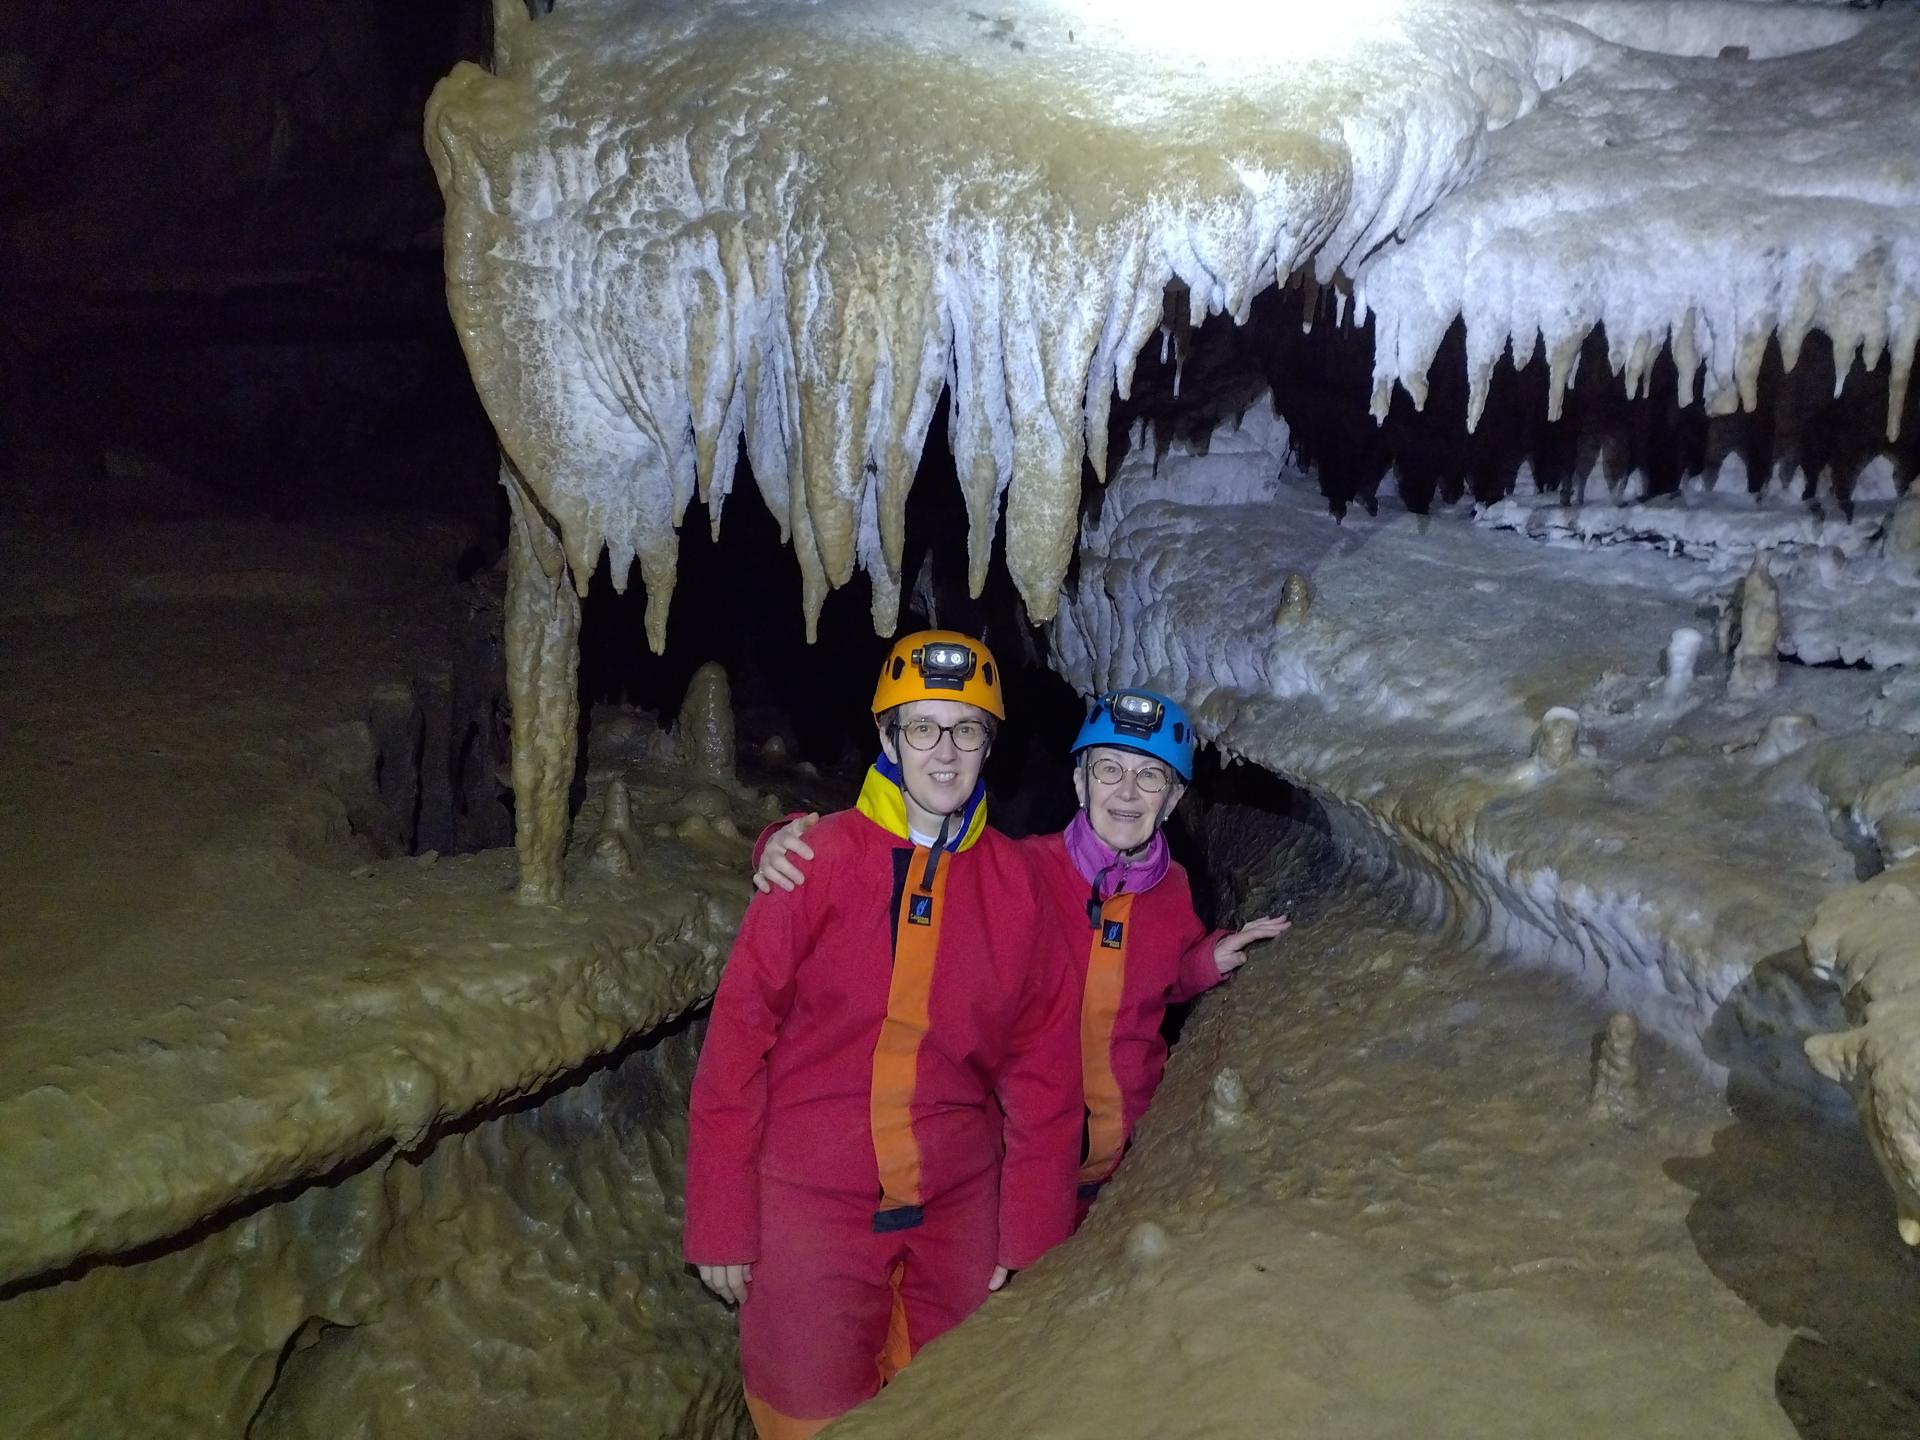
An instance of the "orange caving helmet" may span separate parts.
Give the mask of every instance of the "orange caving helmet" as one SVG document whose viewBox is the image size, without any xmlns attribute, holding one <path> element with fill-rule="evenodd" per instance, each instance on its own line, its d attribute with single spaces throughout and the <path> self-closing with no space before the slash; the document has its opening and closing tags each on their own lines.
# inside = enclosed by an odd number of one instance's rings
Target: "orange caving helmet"
<svg viewBox="0 0 1920 1440">
<path fill-rule="evenodd" d="M 876 715 L 912 700 L 945 699 L 972 704 L 1001 720 L 1006 718 L 998 667 L 990 651 L 980 640 L 954 631 L 928 630 L 907 635 L 895 642 L 883 664 L 871 707 Z"/>
</svg>

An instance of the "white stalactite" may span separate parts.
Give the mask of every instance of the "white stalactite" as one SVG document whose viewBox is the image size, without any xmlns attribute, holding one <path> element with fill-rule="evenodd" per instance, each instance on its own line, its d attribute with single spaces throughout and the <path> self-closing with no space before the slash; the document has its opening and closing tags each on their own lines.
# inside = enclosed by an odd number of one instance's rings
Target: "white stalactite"
<svg viewBox="0 0 1920 1440">
<path fill-rule="evenodd" d="M 648 640 L 663 645 L 679 522 L 697 494 L 717 528 L 742 439 L 762 493 L 796 551 L 810 632 L 828 592 L 862 568 L 873 577 L 875 627 L 891 630 L 898 604 L 906 495 L 943 387 L 952 395 L 950 440 L 969 518 L 970 583 L 983 585 L 1004 505 L 1007 564 L 1034 618 L 1049 618 L 1071 553 L 1084 458 L 1103 467 L 1107 408 L 1158 323 L 1168 282 L 1186 287 L 1193 317 L 1247 314 L 1254 295 L 1310 260 L 1324 281 L 1415 220 L 1477 165 L 1486 128 L 1521 116 L 1596 50 L 1590 35 L 1487 0 L 1383 0 L 1355 7 L 1336 25 L 1270 24 L 1210 63 L 1091 7 L 1020 3 L 986 27 L 955 6 L 866 0 L 659 9 L 625 0 L 565 0 L 536 22 L 504 6 L 495 70 L 463 65 L 438 88 L 427 115 L 427 140 L 447 201 L 449 299 L 483 399 L 517 468 L 558 526 L 575 580 L 584 586 L 604 549 L 618 586 L 636 560 L 648 593 Z"/>
<path fill-rule="evenodd" d="M 1791 369 L 1812 329 L 1831 337 L 1839 387 L 1856 361 L 1868 370 L 1889 360 L 1888 441 L 1896 440 L 1920 333 L 1920 112 L 1912 79 L 1920 67 L 1920 28 L 1908 18 L 1880 25 L 1858 12 L 1726 3 L 1675 5 L 1584 0 L 1540 7 L 1623 42 L 1599 51 L 1545 106 L 1487 141 L 1485 171 L 1400 242 L 1363 257 L 1354 273 L 1355 321 L 1376 320 L 1374 413 L 1383 416 L 1396 384 L 1421 405 L 1429 366 L 1456 317 L 1466 324 L 1470 430 L 1480 422 L 1494 365 L 1508 350 L 1522 366 L 1540 338 L 1550 369 L 1549 418 L 1557 418 L 1582 345 L 1596 326 L 1605 326 L 1611 368 L 1632 395 L 1644 393 L 1653 359 L 1670 344 L 1684 404 L 1700 396 L 1712 415 L 1753 409 L 1770 341 Z M 1746 59 L 1716 58 L 1727 46 L 1745 50 Z"/>
</svg>

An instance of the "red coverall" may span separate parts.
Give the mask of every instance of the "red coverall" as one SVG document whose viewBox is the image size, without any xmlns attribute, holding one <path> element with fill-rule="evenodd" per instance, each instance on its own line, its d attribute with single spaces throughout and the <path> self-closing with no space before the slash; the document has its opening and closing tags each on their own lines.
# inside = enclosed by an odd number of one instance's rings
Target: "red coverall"
<svg viewBox="0 0 1920 1440">
<path fill-rule="evenodd" d="M 1073 963 L 1026 852 L 990 829 L 967 849 L 941 855 L 930 891 L 924 887 L 928 852 L 853 810 L 826 817 L 807 837 L 816 854 L 806 886 L 757 896 L 747 911 L 718 990 L 692 1093 L 684 1252 L 693 1264 L 754 1263 L 741 1322 L 741 1363 L 750 1409 L 762 1437 L 806 1436 L 871 1395 L 907 1357 L 981 1304 L 995 1263 L 1020 1269 L 1067 1236 L 1074 1225 L 1076 1134 L 1082 1126 L 1077 989 Z"/>
<path fill-rule="evenodd" d="M 1091 913 L 1092 890 L 1069 856 L 1063 832 L 1018 841 L 1043 883 L 1054 925 L 1068 937 L 1080 993 L 1080 1043 L 1085 1111 L 1079 1175 L 1079 1220 L 1116 1168 L 1162 1077 L 1168 1049 L 1160 1031 L 1168 1005 L 1192 999 L 1223 980 L 1213 956 L 1214 944 L 1229 931 L 1205 929 L 1195 912 L 1186 871 L 1175 861 L 1158 884 L 1143 893 L 1112 896 L 1102 904 L 1097 925 Z M 764 829 L 751 857 L 756 869 L 767 842 L 793 815 Z"/>
<path fill-rule="evenodd" d="M 1228 932 L 1205 929 L 1194 910 L 1187 873 L 1176 861 L 1158 883 L 1144 892 L 1109 897 L 1094 915 L 1092 886 L 1080 875 L 1068 853 L 1063 833 L 1022 840 L 1048 891 L 1056 924 L 1070 935 L 1082 985 L 1080 1031 L 1086 1118 L 1079 1189 L 1081 1217 L 1117 1166 L 1162 1077 L 1168 1049 L 1160 1030 L 1168 1005 L 1189 1000 L 1223 980 L 1212 954 L 1215 942 Z"/>
</svg>

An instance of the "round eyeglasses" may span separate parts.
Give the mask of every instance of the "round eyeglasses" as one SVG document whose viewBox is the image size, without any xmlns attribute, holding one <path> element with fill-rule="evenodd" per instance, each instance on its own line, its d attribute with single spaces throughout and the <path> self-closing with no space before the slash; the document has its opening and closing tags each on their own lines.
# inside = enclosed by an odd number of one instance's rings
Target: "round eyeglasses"
<svg viewBox="0 0 1920 1440">
<path fill-rule="evenodd" d="M 977 752 L 990 741 L 993 733 L 991 727 L 979 720 L 965 719 L 948 726 L 942 726 L 928 718 L 916 717 L 897 722 L 894 727 L 896 735 L 914 750 L 924 752 L 936 748 L 943 734 L 950 736 L 956 748 L 963 752 Z"/>
<path fill-rule="evenodd" d="M 1090 762 L 1088 769 L 1094 780 L 1106 787 L 1117 786 L 1129 773 L 1133 776 L 1140 791 L 1150 794 L 1162 792 L 1167 786 L 1171 778 L 1168 770 L 1156 765 L 1147 765 L 1131 770 L 1119 761 L 1109 757 L 1103 757 Z"/>
</svg>

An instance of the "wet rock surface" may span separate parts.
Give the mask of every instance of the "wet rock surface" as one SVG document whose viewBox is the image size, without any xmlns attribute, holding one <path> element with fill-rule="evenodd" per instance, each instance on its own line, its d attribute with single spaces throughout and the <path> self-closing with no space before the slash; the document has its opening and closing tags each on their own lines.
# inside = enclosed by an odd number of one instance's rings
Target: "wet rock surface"
<svg viewBox="0 0 1920 1440">
<path fill-rule="evenodd" d="M 1277 899 L 1294 904 L 1297 926 L 1196 1009 L 1128 1161 L 1077 1238 L 1026 1273 L 965 1327 L 930 1348 L 885 1394 L 828 1433 L 853 1437 L 930 1431 L 949 1436 L 1373 1436 L 1897 1437 L 1920 1432 L 1920 1279 L 1892 1232 L 1890 1204 L 1857 1137 L 1744 1088 L 1718 1092 L 1657 1036 L 1639 1040 L 1646 1109 L 1632 1130 L 1587 1115 L 1594 1038 L 1608 1016 L 1561 976 L 1506 968 L 1452 947 L 1397 898 L 1338 870 L 1311 835 L 1262 864 L 1234 863 L 1237 914 Z M 1220 1125 L 1219 1076 L 1230 1069 L 1246 1092 L 1230 1126 Z"/>
<path fill-rule="evenodd" d="M 169 1245 L 0 1303 L 0 1386 L 8 1397 L 11 1433 L 39 1436 L 397 1437 L 660 1434 L 730 1438 L 745 1420 L 730 1360 L 731 1321 L 677 1261 L 685 1105 L 700 1031 L 680 1028 L 629 1047 L 621 1057 L 517 1105 L 469 1117 L 413 1152 L 390 1151 L 232 1219 L 216 1217 Z"/>
<path fill-rule="evenodd" d="M 18 783 L 5 798 L 7 886 L 0 906 L 0 1432 L 38 1436 L 734 1434 L 741 1420 L 727 1317 L 677 1261 L 685 1098 L 698 1038 L 683 1018 L 709 994 L 746 895 L 744 838 L 769 800 L 714 788 L 642 752 L 606 758 L 567 855 L 568 908 L 517 905 L 513 853 L 502 848 L 507 817 L 492 764 L 502 732 L 498 586 L 452 584 L 461 535 L 390 518 L 364 526 L 144 526 L 77 560 L 11 535 L 0 634 L 7 669 L 0 746 Z M 591 840 L 644 831 L 644 866 L 603 874 Z M 691 818 L 702 824 L 699 847 L 673 837 Z"/>
</svg>

